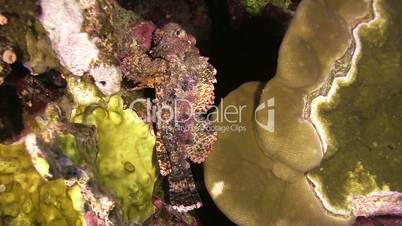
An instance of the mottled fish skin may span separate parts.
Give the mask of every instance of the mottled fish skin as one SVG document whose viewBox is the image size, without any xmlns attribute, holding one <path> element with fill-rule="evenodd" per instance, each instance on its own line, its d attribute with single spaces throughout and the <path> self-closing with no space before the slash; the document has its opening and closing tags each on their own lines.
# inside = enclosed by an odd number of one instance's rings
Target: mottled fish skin
<svg viewBox="0 0 402 226">
<path fill-rule="evenodd" d="M 196 39 L 175 23 L 169 23 L 159 29 L 155 28 L 152 24 L 148 24 L 150 30 L 154 29 L 152 46 L 143 45 L 132 51 L 128 49 L 122 51 L 121 64 L 122 70 L 126 78 L 135 82 L 138 87 L 147 87 L 155 89 L 155 104 L 158 110 L 167 107 L 173 107 L 173 112 L 165 111 L 161 113 L 157 122 L 156 143 L 156 154 L 161 174 L 168 177 L 171 204 L 177 211 L 187 211 L 201 207 L 201 202 L 191 172 L 189 160 L 198 164 L 205 161 L 215 142 L 217 134 L 211 122 L 203 116 L 212 106 L 214 102 L 214 88 L 216 69 L 208 62 L 208 58 L 200 56 L 199 50 L 196 46 Z M 134 34 L 134 39 L 142 41 L 143 37 L 136 38 Z M 140 28 L 144 29 L 143 23 Z"/>
<path fill-rule="evenodd" d="M 216 138 L 216 134 L 210 122 L 198 115 L 206 112 L 212 105 L 214 100 L 213 85 L 216 81 L 215 77 L 216 71 L 208 62 L 208 59 L 199 55 L 199 50 L 195 47 L 196 41 L 194 37 L 188 34 L 178 24 L 170 23 L 155 32 L 155 49 L 153 52 L 154 58 L 162 58 L 168 62 L 168 73 L 164 80 L 163 88 L 158 91 L 156 97 L 158 107 L 162 107 L 165 105 L 172 106 L 173 103 L 175 107 L 173 114 L 173 118 L 178 120 L 172 120 L 167 123 L 162 122 L 160 128 L 166 149 L 170 157 L 171 171 L 168 176 L 170 196 L 171 203 L 176 210 L 181 211 L 188 211 L 200 207 L 202 204 L 196 188 L 190 168 L 189 159 L 194 162 L 199 163 L 203 162 L 206 158 Z M 192 114 L 193 111 L 198 114 Z M 158 153 L 163 150 L 157 150 Z M 192 103 L 190 107 L 188 103 Z"/>
</svg>

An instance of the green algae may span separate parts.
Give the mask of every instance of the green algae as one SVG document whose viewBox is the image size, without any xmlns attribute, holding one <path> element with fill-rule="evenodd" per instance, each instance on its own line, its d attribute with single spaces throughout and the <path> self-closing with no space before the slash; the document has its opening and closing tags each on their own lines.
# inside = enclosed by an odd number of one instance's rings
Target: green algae
<svg viewBox="0 0 402 226">
<path fill-rule="evenodd" d="M 89 76 L 83 76 L 80 78 L 76 77 L 72 75 L 69 75 L 65 77 L 68 85 L 67 87 L 68 91 L 71 95 L 75 104 L 79 106 L 86 106 L 99 104 L 102 100 L 103 95 L 101 93 L 97 88 L 94 83 L 92 78 Z"/>
<path fill-rule="evenodd" d="M 36 17 L 39 15 L 40 9 L 38 6 L 38 1 L 34 0 L 22 0 L 18 1 L 8 0 L 4 0 L 1 4 L 3 14 L 8 18 L 9 22 L 5 25 L 0 27 L 0 36 L 7 38 L 11 42 L 12 46 L 18 50 L 17 53 L 20 61 L 26 63 L 26 65 L 32 68 L 34 72 L 39 74 L 51 69 L 55 69 L 60 68 L 59 62 L 54 53 L 51 47 L 50 41 L 47 36 L 46 32 L 39 22 Z"/>
<path fill-rule="evenodd" d="M 96 126 L 97 132 L 96 136 L 97 140 L 98 152 L 96 163 L 97 175 L 101 184 L 116 196 L 122 207 L 122 213 L 124 221 L 135 223 L 141 223 L 154 212 L 154 208 L 151 202 L 156 176 L 157 175 L 153 159 L 155 138 L 151 131 L 149 126 L 140 119 L 135 112 L 129 109 L 123 109 L 123 102 L 120 96 L 112 96 L 107 102 L 107 108 L 97 106 L 79 107 L 76 114 L 73 118 L 73 122 L 87 124 Z"/>
<path fill-rule="evenodd" d="M 244 2 L 246 11 L 250 14 L 253 15 L 258 15 L 270 1 L 271 0 L 245 0 Z"/>
<path fill-rule="evenodd" d="M 270 3 L 271 4 L 275 6 L 284 10 L 287 10 L 289 6 L 292 2 L 291 0 L 244 0 L 244 5 L 247 12 L 248 13 L 251 15 L 256 15 L 260 14 L 262 10 L 266 7 L 266 5 Z"/>
<path fill-rule="evenodd" d="M 26 50 L 26 34 L 30 29 L 32 25 L 34 18 L 38 13 L 37 0 L 23 0 L 19 1 L 9 0 L 4 0 L 1 2 L 2 12 L 7 18 L 9 22 L 4 26 L 0 26 L 0 36 L 8 38 L 16 46 L 22 51 L 23 51 L 23 55 L 27 58 L 28 54 Z"/>
<path fill-rule="evenodd" d="M 127 48 L 127 46 L 122 47 L 126 41 L 127 32 L 132 25 L 138 23 L 143 20 L 143 19 L 134 12 L 123 8 L 119 4 L 106 0 L 98 0 L 91 10 L 84 10 L 84 21 L 82 27 L 83 30 L 87 30 L 91 38 L 99 38 L 102 40 L 96 43 L 97 48 L 101 50 L 98 56 L 103 63 L 112 64 L 119 64 L 116 54 L 114 53 L 117 48 Z M 93 11 L 97 12 L 94 15 Z"/>
<path fill-rule="evenodd" d="M 29 57 L 29 62 L 26 63 L 32 68 L 34 72 L 40 74 L 45 72 L 51 69 L 56 69 L 60 67 L 59 62 L 52 49 L 49 38 L 47 37 L 47 33 L 39 22 L 36 19 L 33 23 L 32 29 L 29 29 L 26 34 L 26 46 Z"/>
<path fill-rule="evenodd" d="M 63 153 L 75 164 L 80 165 L 84 162 L 83 161 L 81 154 L 77 145 L 76 139 L 74 135 L 70 134 L 61 134 L 61 135 L 57 137 L 57 142 L 59 146 L 63 151 Z"/>
<path fill-rule="evenodd" d="M 61 179 L 46 181 L 41 177 L 32 164 L 30 156 L 26 152 L 24 143 L 17 143 L 9 145 L 0 145 L 0 184 L 1 188 L 0 195 L 0 225 L 22 226 L 23 225 L 36 225 L 51 226 L 55 225 L 66 226 L 85 226 L 82 209 L 76 209 L 74 203 L 82 202 L 82 197 L 76 191 L 72 200 L 71 189 L 66 187 L 64 180 Z"/>
<path fill-rule="evenodd" d="M 333 210 L 346 213 L 350 212 L 350 198 L 359 195 L 366 195 L 374 191 L 402 191 L 402 146 L 401 142 L 402 132 L 400 128 L 402 124 L 402 60 L 402 30 L 398 24 L 402 19 L 402 2 L 394 0 L 376 2 L 380 17 L 375 22 L 361 28 L 358 34 L 361 41 L 361 51 L 350 75 L 351 81 L 340 81 L 336 93 L 332 96 L 330 101 L 320 102 L 317 106 L 317 115 L 319 122 L 326 128 L 327 152 L 325 159 L 321 166 L 309 172 L 308 176 L 319 185 L 318 191 Z"/>
</svg>

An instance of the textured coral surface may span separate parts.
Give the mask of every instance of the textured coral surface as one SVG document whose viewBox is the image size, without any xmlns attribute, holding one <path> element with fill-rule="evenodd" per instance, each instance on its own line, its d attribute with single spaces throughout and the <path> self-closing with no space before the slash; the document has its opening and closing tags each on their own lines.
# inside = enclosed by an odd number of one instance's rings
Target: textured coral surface
<svg viewBox="0 0 402 226">
<path fill-rule="evenodd" d="M 76 196 L 73 190 L 67 188 L 63 179 L 49 181 L 45 181 L 35 169 L 27 152 L 24 143 L 22 142 L 9 145 L 0 145 L 0 225 L 41 225 L 80 226 L 84 224 L 83 217 L 83 210 L 78 204 L 81 198 Z"/>
<path fill-rule="evenodd" d="M 238 126 L 245 126 L 245 131 L 241 132 L 236 131 L 220 132 L 218 136 L 218 141 L 205 164 L 205 182 L 209 192 L 220 209 L 233 221 L 241 225 L 292 225 L 296 222 L 300 225 L 345 225 L 346 221 L 329 216 L 322 207 L 320 202 L 311 191 L 308 183 L 303 174 L 292 169 L 277 160 L 267 157 L 257 143 L 254 120 L 254 110 L 257 105 L 258 95 L 264 84 L 256 82 L 251 82 L 243 85 L 225 97 L 223 107 L 233 105 L 247 106 L 243 112 L 242 122 Z M 220 122 L 215 127 L 220 128 L 230 127 L 232 123 Z"/>
<path fill-rule="evenodd" d="M 264 103 L 271 98 L 275 98 L 276 127 L 273 134 L 261 127 L 256 127 L 258 139 L 267 155 L 279 160 L 297 170 L 304 172 L 317 166 L 321 161 L 323 154 L 320 138 L 313 125 L 304 117 L 306 101 L 313 92 L 321 92 L 320 87 L 332 78 L 331 70 L 336 61 L 343 56 L 353 41 L 351 32 L 354 26 L 363 20 L 369 13 L 369 3 L 365 1 L 339 1 L 335 0 L 318 2 L 306 0 L 300 3 L 298 10 L 282 43 L 279 55 L 277 72 L 274 78 L 270 80 L 261 94 L 260 103 Z M 259 111 L 256 115 L 258 122 L 268 122 L 266 111 Z"/>
<path fill-rule="evenodd" d="M 375 4 L 377 20 L 363 27 L 358 32 L 361 44 L 361 50 L 356 57 L 356 62 L 352 67 L 347 79 L 337 82 L 336 92 L 330 97 L 317 103 L 317 120 L 325 129 L 322 135 L 328 146 L 324 157 L 325 161 L 316 169 L 309 173 L 309 177 L 320 185 L 318 189 L 333 208 L 343 212 L 351 210 L 351 200 L 353 196 L 366 195 L 375 191 L 402 191 L 401 175 L 402 167 L 402 145 L 401 141 L 402 133 L 400 126 L 402 122 L 402 95 L 401 91 L 402 83 L 402 65 L 401 61 L 402 49 L 402 30 L 396 25 L 402 18 L 402 5 L 400 1 L 386 0 L 388 1 L 379 1 Z"/>
<path fill-rule="evenodd" d="M 138 223 L 145 220 L 154 210 L 151 199 L 156 179 L 156 171 L 153 162 L 155 139 L 148 125 L 141 120 L 134 111 L 128 109 L 124 110 L 122 98 L 118 96 L 113 96 L 108 100 L 106 108 L 98 107 L 84 107 L 78 110 L 77 115 L 73 118 L 73 122 L 95 125 L 97 129 L 97 139 L 99 151 L 97 156 L 96 165 L 100 182 L 113 194 L 115 195 L 122 204 L 122 213 L 125 221 Z"/>
<path fill-rule="evenodd" d="M 325 208 L 332 213 L 350 216 L 352 197 L 358 195 L 368 195 L 371 191 L 386 190 L 399 191 L 400 153 L 400 102 L 401 74 L 400 47 L 401 33 L 396 26 L 400 13 L 398 1 L 313 1 L 305 0 L 300 5 L 281 46 L 276 76 L 262 90 L 258 105 L 245 104 L 257 107 L 256 118 L 249 117 L 251 131 L 239 135 L 235 132 L 221 131 L 218 136 L 218 143 L 207 162 L 205 169 L 207 187 L 216 204 L 236 223 L 248 225 L 274 225 L 279 224 L 292 225 L 297 217 L 292 218 L 292 214 L 304 216 L 297 222 L 302 225 L 321 225 L 320 221 L 332 219 L 325 212 Z M 354 202 L 355 214 L 363 214 L 370 210 L 370 215 L 381 214 L 399 214 L 400 208 L 393 197 L 387 197 L 385 193 L 367 199 L 367 203 Z M 277 181 L 285 184 L 280 190 L 282 196 L 291 191 L 292 196 L 301 206 L 294 204 L 268 188 L 279 183 L 272 179 L 263 179 L 259 175 L 269 178 L 270 172 Z M 240 87 L 225 99 L 226 103 L 234 97 L 233 104 L 238 105 L 244 104 L 245 87 Z M 267 111 L 266 107 L 274 99 L 275 131 L 268 130 L 264 125 L 273 119 Z M 267 159 L 263 167 L 257 167 L 256 152 L 265 155 Z M 354 76 L 352 82 L 337 83 L 338 79 L 347 76 L 349 71 Z M 265 197 L 281 201 L 281 203 L 269 208 L 271 202 L 267 201 L 259 203 Z M 311 187 L 304 173 L 313 170 L 309 177 L 317 179 Z M 334 91 L 330 89 L 340 85 L 333 99 L 325 98 Z M 248 98 L 259 94 L 257 90 L 250 88 Z M 310 102 L 317 99 L 327 99 L 318 108 L 316 102 Z M 280 212 L 281 208 L 291 208 L 284 217 Z M 296 191 L 290 188 L 300 182 L 306 186 L 298 185 Z M 307 207 L 318 208 L 311 215 Z M 242 140 L 246 146 L 240 146 L 238 140 Z M 337 224 L 334 220 L 324 225 Z M 263 185 L 263 181 L 270 181 L 269 185 Z M 258 198 L 253 199 L 253 194 L 259 194 Z M 226 123 L 218 122 L 218 128 Z M 343 220 L 342 225 L 351 223 Z M 266 216 L 272 216 L 267 222 Z M 250 164 L 248 158 L 253 158 Z"/>
</svg>

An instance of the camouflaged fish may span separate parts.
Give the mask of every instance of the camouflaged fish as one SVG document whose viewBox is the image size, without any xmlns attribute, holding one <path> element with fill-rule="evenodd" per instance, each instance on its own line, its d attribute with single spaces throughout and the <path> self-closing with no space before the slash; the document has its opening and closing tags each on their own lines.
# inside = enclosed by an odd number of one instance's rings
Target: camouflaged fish
<svg viewBox="0 0 402 226">
<path fill-rule="evenodd" d="M 135 82 L 140 87 L 149 87 L 155 89 L 155 104 L 158 109 L 162 109 L 156 123 L 157 133 L 156 154 L 161 174 L 168 177 L 171 204 L 177 211 L 188 211 L 202 206 L 191 172 L 189 160 L 196 163 L 201 163 L 205 160 L 215 141 L 217 135 L 210 121 L 206 119 L 205 115 L 214 102 L 214 88 L 216 69 L 208 62 L 208 58 L 200 56 L 199 50 L 195 46 L 196 40 L 178 25 L 174 23 L 170 23 L 158 30 L 152 23 L 146 22 L 136 26 L 130 31 L 137 44 L 137 48 L 123 51 L 120 60 L 123 73 L 127 78 Z"/>
</svg>

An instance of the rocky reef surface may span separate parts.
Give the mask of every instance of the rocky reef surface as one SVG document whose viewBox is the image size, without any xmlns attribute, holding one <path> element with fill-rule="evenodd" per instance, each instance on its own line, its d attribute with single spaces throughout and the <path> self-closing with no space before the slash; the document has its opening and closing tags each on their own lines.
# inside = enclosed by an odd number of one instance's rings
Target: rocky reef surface
<svg viewBox="0 0 402 226">
<path fill-rule="evenodd" d="M 1 0 L 0 5 L 0 94 L 0 132 L 0 225 L 120 225 L 197 224 L 196 218 L 185 212 L 202 206 L 193 180 L 189 161 L 203 163 L 215 140 L 216 133 L 204 116 L 214 101 L 214 87 L 216 70 L 208 62 L 208 58 L 201 56 L 196 46 L 196 39 L 177 24 L 168 22 L 157 24 L 145 19 L 144 15 L 121 7 L 116 1 L 90 0 L 23 0 L 19 1 Z M 167 179 L 170 189 L 165 193 L 162 185 L 163 177 L 159 176 L 159 170 Z M 183 104 L 176 108 L 176 102 L 183 100 L 198 112 L 194 117 L 188 106 Z M 157 119 L 150 119 L 145 113 L 156 110 Z M 174 109 L 169 120 L 161 109 Z M 176 124 L 177 117 L 188 119 Z M 154 90 L 155 95 L 146 94 L 149 89 Z"/>
</svg>

